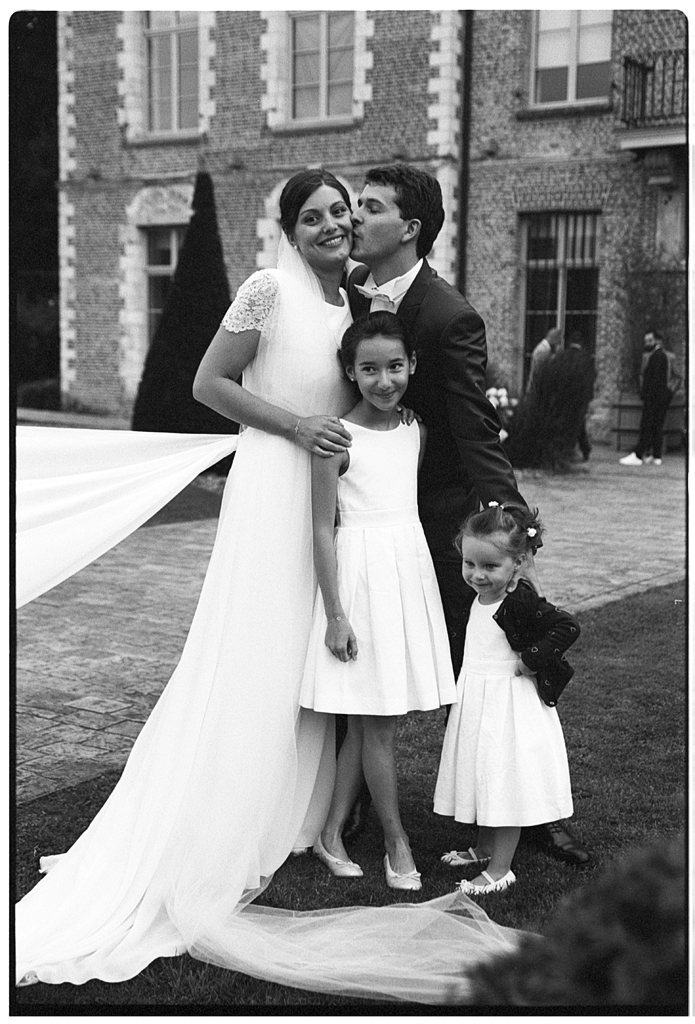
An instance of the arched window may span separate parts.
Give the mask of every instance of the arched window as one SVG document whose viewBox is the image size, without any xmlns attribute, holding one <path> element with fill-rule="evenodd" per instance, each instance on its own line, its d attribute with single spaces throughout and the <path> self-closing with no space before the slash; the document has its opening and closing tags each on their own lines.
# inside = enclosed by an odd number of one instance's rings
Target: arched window
<svg viewBox="0 0 695 1024">
<path fill-rule="evenodd" d="M 167 291 L 172 278 L 183 238 L 192 213 L 193 183 L 183 182 L 166 186 L 150 186 L 140 190 L 126 209 L 125 222 L 121 229 L 120 285 L 121 301 L 119 343 L 119 369 L 126 397 L 135 398 L 148 348 L 160 318 Z"/>
</svg>

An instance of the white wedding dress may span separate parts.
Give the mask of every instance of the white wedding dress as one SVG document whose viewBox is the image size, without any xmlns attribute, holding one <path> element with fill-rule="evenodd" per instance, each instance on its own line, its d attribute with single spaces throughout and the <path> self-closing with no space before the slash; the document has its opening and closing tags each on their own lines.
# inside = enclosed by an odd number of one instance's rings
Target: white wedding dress
<svg viewBox="0 0 695 1024">
<path fill-rule="evenodd" d="M 94 978 L 115 982 L 131 978 L 156 958 L 188 952 L 200 959 L 261 978 L 310 990 L 434 1003 L 464 999 L 467 989 L 461 970 L 468 964 L 515 946 L 517 933 L 494 925 L 471 901 L 458 893 L 423 904 L 294 913 L 249 905 L 296 846 L 311 846 L 327 813 L 335 767 L 333 717 L 299 708 L 298 699 L 315 595 L 310 512 L 310 456 L 295 443 L 254 429 L 243 430 L 226 487 L 214 549 L 181 661 L 136 741 L 117 787 L 89 827 L 65 855 L 50 859 L 50 871 L 16 906 L 16 964 L 18 981 L 80 984 Z M 245 388 L 299 416 L 321 413 L 342 414 L 352 402 L 337 367 L 336 348 L 350 312 L 325 305 L 305 265 L 289 253 L 289 270 L 259 272 L 250 279 L 228 314 L 231 329 L 241 330 L 248 306 L 267 300 L 268 313 L 256 356 L 243 375 Z M 187 469 L 169 467 L 177 490 L 194 474 L 190 440 L 179 434 L 161 438 L 174 463 L 177 436 Z M 237 439 L 198 439 L 213 464 Z M 83 555 L 71 552 L 71 567 L 43 575 L 55 583 L 104 549 Z M 18 524 L 34 492 L 29 481 L 18 500 Z M 71 531 L 70 519 L 55 511 L 57 537 Z M 18 577 L 22 577 L 21 553 L 31 562 L 30 544 L 18 548 Z M 29 595 L 54 584 L 44 580 L 27 587 Z M 50 509 L 39 526 L 50 538 Z M 156 505 L 166 500 L 165 487 L 157 483 Z M 18 443 L 18 476 L 22 476 L 22 446 Z"/>
</svg>

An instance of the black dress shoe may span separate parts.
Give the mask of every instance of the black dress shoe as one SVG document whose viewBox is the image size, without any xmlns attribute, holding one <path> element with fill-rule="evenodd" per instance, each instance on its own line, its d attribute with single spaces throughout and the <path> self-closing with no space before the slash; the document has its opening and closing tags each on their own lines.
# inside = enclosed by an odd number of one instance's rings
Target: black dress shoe
<svg viewBox="0 0 695 1024">
<path fill-rule="evenodd" d="M 564 822 L 555 821 L 538 826 L 534 830 L 535 836 L 551 855 L 563 861 L 582 867 L 587 866 L 592 860 L 591 854 L 572 834 Z"/>
</svg>

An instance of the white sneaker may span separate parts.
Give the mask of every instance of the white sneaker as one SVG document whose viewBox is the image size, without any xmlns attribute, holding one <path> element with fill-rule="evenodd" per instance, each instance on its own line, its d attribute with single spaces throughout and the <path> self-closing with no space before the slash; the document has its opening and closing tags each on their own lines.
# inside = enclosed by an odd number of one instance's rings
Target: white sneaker
<svg viewBox="0 0 695 1024">
<path fill-rule="evenodd" d="M 654 458 L 652 463 L 656 466 L 661 466 L 663 461 L 659 458 Z"/>
<path fill-rule="evenodd" d="M 638 457 L 634 452 L 620 459 L 619 462 L 621 465 L 632 466 L 639 466 L 643 464 L 643 460 Z"/>
<path fill-rule="evenodd" d="M 644 456 L 643 460 L 642 460 L 645 465 L 650 464 L 655 461 L 652 456 Z"/>
</svg>

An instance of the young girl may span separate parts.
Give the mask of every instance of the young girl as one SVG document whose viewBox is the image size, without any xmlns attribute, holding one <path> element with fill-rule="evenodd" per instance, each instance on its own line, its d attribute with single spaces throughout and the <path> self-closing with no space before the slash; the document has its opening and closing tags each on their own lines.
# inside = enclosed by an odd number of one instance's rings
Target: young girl
<svg viewBox="0 0 695 1024">
<path fill-rule="evenodd" d="M 522 507 L 491 502 L 487 509 L 467 517 L 456 542 L 463 559 L 462 570 L 465 582 L 472 588 L 462 670 L 457 685 L 458 703 L 452 708 L 445 735 L 434 799 L 434 811 L 462 822 L 479 824 L 477 843 L 466 852 L 452 851 L 441 858 L 446 864 L 482 869 L 472 880 L 459 883 L 462 891 L 470 896 L 506 890 L 517 881 L 511 867 L 522 827 L 568 817 L 573 811 L 568 764 L 562 730 L 554 703 L 573 671 L 561 655 L 579 636 L 579 624 L 568 614 L 551 606 L 522 580 L 514 587 L 512 581 L 527 552 L 535 547 L 543 530 L 536 513 Z"/>
<path fill-rule="evenodd" d="M 350 449 L 329 459 L 315 457 L 312 461 L 312 497 L 315 565 L 320 588 L 300 697 L 301 705 L 322 712 L 348 715 L 347 734 L 339 753 L 335 787 L 329 815 L 313 851 L 335 876 L 361 877 L 362 869 L 350 860 L 342 841 L 342 831 L 364 775 L 384 832 L 386 883 L 394 889 L 421 889 L 421 882 L 399 814 L 394 745 L 397 717 L 410 711 L 435 709 L 456 699 L 446 628 L 434 569 L 417 511 L 417 471 L 423 452 L 425 430 L 419 423 L 402 424 L 398 408 L 417 360 L 403 324 L 390 312 L 376 312 L 355 322 L 344 334 L 339 355 L 347 377 L 356 384 L 362 398 L 344 419 L 353 440 Z"/>
</svg>

